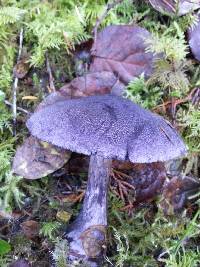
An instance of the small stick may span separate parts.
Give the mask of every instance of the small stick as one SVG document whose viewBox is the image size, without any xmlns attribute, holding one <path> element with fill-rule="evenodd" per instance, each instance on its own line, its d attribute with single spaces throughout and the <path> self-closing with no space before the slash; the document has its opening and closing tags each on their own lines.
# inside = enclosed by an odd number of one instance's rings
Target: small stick
<svg viewBox="0 0 200 267">
<path fill-rule="evenodd" d="M 16 107 L 17 110 L 22 112 L 26 114 L 30 114 L 30 112 L 20 107 Z M 13 104 L 6 100 L 4 100 L 4 103 L 9 106 L 12 107 L 13 107 Z"/>
<path fill-rule="evenodd" d="M 127 182 L 125 181 L 121 181 L 122 184 L 126 186 L 135 191 L 135 187 Z"/>
<path fill-rule="evenodd" d="M 125 200 L 124 196 L 123 191 L 120 185 L 118 185 L 120 197 L 123 202 L 125 203 Z"/>
<path fill-rule="evenodd" d="M 96 23 L 94 27 L 92 32 L 94 35 L 94 46 L 93 53 L 96 49 L 96 47 L 97 35 L 98 29 L 100 25 L 107 15 L 109 11 L 117 5 L 121 3 L 122 2 L 124 1 L 122 0 L 115 0 L 111 3 L 108 3 L 106 7 L 106 9 L 102 15 L 101 16 L 101 17 L 96 20 Z"/>
<path fill-rule="evenodd" d="M 122 177 L 131 178 L 133 178 L 131 176 L 124 173 L 120 171 L 113 169 L 113 172 L 118 175 L 122 178 Z"/>
<path fill-rule="evenodd" d="M 16 133 L 16 128 L 17 112 L 17 96 L 18 80 L 20 80 L 16 77 L 15 76 L 13 87 L 12 89 L 13 93 L 12 107 L 13 119 L 13 134 L 15 137 Z M 20 60 L 21 55 L 22 51 L 23 39 L 23 28 L 21 28 L 20 32 L 19 49 L 18 53 L 17 62 Z"/>
<path fill-rule="evenodd" d="M 52 73 L 51 68 L 47 54 L 46 55 L 46 66 L 49 77 L 49 85 L 51 92 L 55 92 L 56 91 L 54 83 L 54 79 Z"/>
<path fill-rule="evenodd" d="M 194 88 L 189 94 L 189 95 L 182 99 L 179 99 L 174 102 L 175 107 L 180 104 L 190 101 L 192 101 L 192 104 L 198 104 L 198 95 L 200 95 L 200 91 L 199 88 Z M 159 108 L 162 108 L 171 104 L 172 104 L 172 101 L 170 100 L 165 102 L 160 105 L 159 105 L 154 108 L 153 107 L 153 111 L 155 111 Z"/>
<path fill-rule="evenodd" d="M 120 182 L 120 186 L 122 190 L 122 191 L 126 197 L 128 195 L 127 188 L 121 183 Z"/>
</svg>

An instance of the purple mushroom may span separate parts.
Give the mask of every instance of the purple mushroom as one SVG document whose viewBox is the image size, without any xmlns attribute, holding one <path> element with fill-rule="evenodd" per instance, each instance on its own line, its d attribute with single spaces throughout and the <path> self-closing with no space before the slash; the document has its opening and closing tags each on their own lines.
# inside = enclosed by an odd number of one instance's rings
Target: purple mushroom
<svg viewBox="0 0 200 267">
<path fill-rule="evenodd" d="M 42 140 L 72 151 L 88 155 L 90 155 L 90 161 L 88 179 L 88 184 L 82 209 L 78 217 L 68 231 L 67 236 L 70 241 L 70 252 L 71 258 L 83 258 L 89 262 L 91 266 L 96 266 L 92 259 L 99 259 L 103 253 L 106 246 L 107 208 L 107 196 L 110 172 L 112 159 L 126 160 L 136 163 L 141 163 L 162 162 L 185 155 L 186 151 L 186 147 L 176 131 L 169 123 L 161 117 L 151 112 L 140 107 L 129 100 L 110 94 L 112 95 L 92 96 L 76 99 L 61 101 L 46 107 L 32 115 L 28 121 L 27 126 L 32 135 Z"/>
</svg>

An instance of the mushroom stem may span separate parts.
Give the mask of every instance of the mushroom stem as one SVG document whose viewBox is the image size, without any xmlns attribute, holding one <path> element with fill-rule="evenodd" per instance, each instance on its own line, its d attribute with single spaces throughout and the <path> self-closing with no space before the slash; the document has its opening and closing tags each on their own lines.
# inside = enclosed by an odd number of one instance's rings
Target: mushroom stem
<svg viewBox="0 0 200 267">
<path fill-rule="evenodd" d="M 109 176 L 112 162 L 110 159 L 106 159 L 98 155 L 92 155 L 90 159 L 87 188 L 82 209 L 78 217 L 75 221 L 71 226 L 67 234 L 70 242 L 70 259 L 85 258 L 98 258 L 102 256 L 103 252 L 103 248 L 106 241 L 107 214 L 107 196 L 109 180 Z"/>
</svg>

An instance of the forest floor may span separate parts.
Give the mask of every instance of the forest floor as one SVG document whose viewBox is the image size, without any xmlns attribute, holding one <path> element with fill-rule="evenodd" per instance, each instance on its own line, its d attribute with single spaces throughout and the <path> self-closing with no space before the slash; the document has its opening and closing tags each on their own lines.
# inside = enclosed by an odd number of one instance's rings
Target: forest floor
<svg viewBox="0 0 200 267">
<path fill-rule="evenodd" d="M 115 90 L 131 100 L 167 119 L 180 134 L 188 148 L 188 153 L 183 157 L 163 163 L 136 164 L 128 162 L 113 160 L 109 187 L 107 248 L 102 266 L 137 267 L 196 267 L 200 266 L 200 211 L 199 207 L 200 169 L 200 67 L 198 59 L 200 51 L 189 47 L 193 26 L 198 28 L 196 35 L 200 34 L 198 7 L 193 11 L 181 15 L 175 11 L 175 4 L 167 4 L 163 1 L 133 1 L 129 0 L 109 2 L 105 0 L 95 1 L 76 0 L 28 1 L 2 0 L 0 4 L 0 193 L 0 266 L 25 267 L 51 267 L 86 266 L 81 262 L 68 263 L 69 244 L 63 235 L 68 227 L 76 218 L 81 209 L 87 184 L 89 157 L 61 149 L 31 137 L 26 126 L 26 121 L 39 105 L 41 109 L 60 98 L 66 99 L 108 93 Z M 128 25 L 125 29 L 119 25 Z M 113 28 L 108 25 L 118 25 Z"/>
</svg>

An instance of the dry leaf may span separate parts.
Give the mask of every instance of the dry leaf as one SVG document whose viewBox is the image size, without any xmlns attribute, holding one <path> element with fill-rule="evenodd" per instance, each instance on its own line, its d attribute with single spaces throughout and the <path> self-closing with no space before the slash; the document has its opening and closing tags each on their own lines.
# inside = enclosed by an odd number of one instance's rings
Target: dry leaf
<svg viewBox="0 0 200 267">
<path fill-rule="evenodd" d="M 116 94 L 121 94 L 124 88 L 124 84 L 121 83 L 112 72 L 105 71 L 101 71 L 101 72 L 88 73 L 87 75 L 73 79 L 69 84 L 67 84 L 61 88 L 59 92 L 63 95 L 67 95 L 66 94 L 71 96 L 71 98 L 78 97 L 88 96 L 93 95 L 97 95 L 106 94 L 111 92 L 111 90 L 116 92 Z"/>
<path fill-rule="evenodd" d="M 28 58 L 26 57 L 18 61 L 16 65 L 15 65 L 13 70 L 14 76 L 20 79 L 24 78 L 28 72 L 30 67 L 29 63 L 27 63 Z"/>
<path fill-rule="evenodd" d="M 150 33 L 145 29 L 138 26 L 118 25 L 114 25 L 112 26 L 108 26 L 97 35 L 97 39 L 92 48 L 93 61 L 90 67 L 90 72 L 96 72 L 107 71 L 111 72 L 117 76 L 119 80 L 126 84 L 135 77 L 137 77 L 143 73 L 147 76 L 151 75 L 153 68 L 153 53 L 145 53 L 146 46 L 145 39 L 150 38 Z"/>
<path fill-rule="evenodd" d="M 164 163 L 161 163 L 157 162 L 159 163 L 138 164 L 134 164 L 133 170 L 130 174 L 130 175 L 132 179 L 128 181 L 135 187 L 135 199 L 137 203 L 149 200 L 153 198 L 157 195 L 161 193 L 164 182 L 166 178 L 166 172 L 165 168 Z"/>
<path fill-rule="evenodd" d="M 180 16 L 188 13 L 196 9 L 200 8 L 200 1 L 198 0 L 180 0 L 177 6 L 177 0 L 149 0 L 149 1 L 154 8 L 160 12 L 164 13 L 168 13 L 170 15 L 176 14 Z"/>
<path fill-rule="evenodd" d="M 21 227 L 23 232 L 28 239 L 32 239 L 39 236 L 39 224 L 38 222 L 33 220 L 28 220 L 30 221 L 26 221 L 20 224 Z"/>
<path fill-rule="evenodd" d="M 174 176 L 171 180 L 167 181 L 166 182 L 163 188 L 163 199 L 160 204 L 161 207 L 166 215 L 170 215 L 175 213 L 177 212 L 181 212 L 187 203 L 188 201 L 188 197 L 189 197 L 195 194 L 199 191 L 200 183 L 197 179 L 190 177 L 187 176 L 183 178 L 184 177 L 178 176 Z"/>
<path fill-rule="evenodd" d="M 84 195 L 84 190 L 82 193 L 78 194 L 73 193 L 66 196 L 67 195 L 63 196 L 60 196 L 58 197 L 61 202 L 64 203 L 76 203 L 78 200 L 79 202 L 83 199 Z"/>
<path fill-rule="evenodd" d="M 126 207 L 135 205 L 134 207 L 141 203 L 146 202 L 153 200 L 156 196 L 162 192 L 163 185 L 166 178 L 166 172 L 164 164 L 160 162 L 152 163 L 141 163 L 137 164 L 129 162 L 114 161 L 113 165 L 115 169 L 112 176 L 114 178 L 111 184 L 115 190 L 113 192 L 117 194 L 126 204 L 130 204 Z"/>
<path fill-rule="evenodd" d="M 63 166 L 69 159 L 71 155 L 71 152 L 63 149 L 41 141 L 32 136 L 27 138 L 23 144 L 17 149 L 13 162 L 12 168 L 13 172 L 24 177 L 28 179 L 37 179 L 45 176 L 57 170 Z"/>
</svg>

